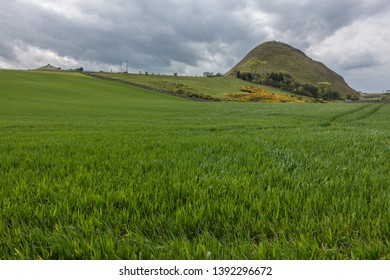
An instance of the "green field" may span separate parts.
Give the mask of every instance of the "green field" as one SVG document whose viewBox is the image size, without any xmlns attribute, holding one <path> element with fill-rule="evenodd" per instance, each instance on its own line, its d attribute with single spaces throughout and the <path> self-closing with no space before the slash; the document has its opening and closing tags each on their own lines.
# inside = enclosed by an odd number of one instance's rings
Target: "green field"
<svg viewBox="0 0 390 280">
<path fill-rule="evenodd" d="M 94 78 L 75 73 L 18 71 L 0 71 L 0 188 L 2 216 L 0 222 L 0 259 L 390 259 L 390 104 L 353 104 L 339 103 L 317 104 L 276 104 L 221 102 L 199 102 Z"/>
<path fill-rule="evenodd" d="M 96 73 L 97 75 L 123 81 L 127 81 L 142 85 L 149 86 L 153 88 L 175 92 L 181 92 L 186 95 L 204 96 L 208 96 L 212 98 L 223 100 L 229 98 L 230 94 L 242 93 L 241 88 L 244 86 L 254 86 L 254 84 L 237 78 L 221 76 L 208 78 L 204 77 L 183 76 L 163 75 L 156 75 L 113 73 L 109 73 Z M 273 93 L 285 95 L 292 95 L 291 93 L 265 85 L 255 85 Z"/>
</svg>

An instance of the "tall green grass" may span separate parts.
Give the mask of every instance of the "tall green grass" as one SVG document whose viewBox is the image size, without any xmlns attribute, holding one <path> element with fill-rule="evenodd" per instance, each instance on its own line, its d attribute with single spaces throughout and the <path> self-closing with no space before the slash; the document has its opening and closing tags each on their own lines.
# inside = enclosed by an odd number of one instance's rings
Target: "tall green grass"
<svg viewBox="0 0 390 280">
<path fill-rule="evenodd" d="M 390 148 L 390 106 L 381 104 L 301 104 L 211 103 L 195 102 L 120 84 L 95 79 L 77 74 L 12 71 L 0 71 L 0 187 L 2 216 L 0 224 L 0 259 L 324 259 L 390 259 L 390 168 L 388 163 Z"/>
</svg>

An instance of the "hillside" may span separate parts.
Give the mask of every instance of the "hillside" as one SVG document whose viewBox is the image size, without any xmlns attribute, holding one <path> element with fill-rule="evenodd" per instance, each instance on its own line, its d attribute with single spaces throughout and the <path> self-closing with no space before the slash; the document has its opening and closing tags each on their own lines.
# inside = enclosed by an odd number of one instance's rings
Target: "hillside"
<svg viewBox="0 0 390 280">
<path fill-rule="evenodd" d="M 208 78 L 204 77 L 186 77 L 182 76 L 154 75 L 124 74 L 120 73 L 94 73 L 93 76 L 117 80 L 123 82 L 128 82 L 137 85 L 143 86 L 160 91 L 168 92 L 186 97 L 196 98 L 200 98 L 204 100 L 225 101 L 246 101 L 269 102 L 270 97 L 273 102 L 301 102 L 303 97 L 292 95 L 291 93 L 270 86 L 264 85 L 258 86 L 262 90 L 268 93 L 269 98 L 260 98 L 258 95 L 247 91 L 246 88 L 254 85 L 244 80 L 231 77 L 224 77 L 224 76 Z M 305 101 L 312 101 L 310 98 Z"/>
<path fill-rule="evenodd" d="M 85 74 L 97 78 L 123 83 L 164 93 L 200 101 L 219 101 L 260 102 L 283 103 L 322 102 L 321 99 L 327 99 L 320 96 L 315 96 L 292 91 L 288 89 L 268 84 L 260 84 L 251 80 L 241 79 L 231 76 L 197 77 L 191 76 L 157 75 L 151 75 L 122 73 L 86 72 Z"/>
<path fill-rule="evenodd" d="M 292 76 L 294 80 L 302 84 L 308 84 L 318 87 L 322 82 L 330 83 L 329 90 L 335 91 L 339 92 L 342 97 L 357 97 L 359 96 L 358 92 L 351 88 L 340 75 L 331 70 L 322 63 L 314 60 L 305 55 L 303 52 L 287 44 L 279 42 L 274 41 L 270 42 L 266 42 L 258 46 L 248 53 L 241 61 L 225 74 L 227 76 L 235 76 L 238 71 L 260 74 L 275 72 L 282 73 L 287 73 Z M 253 67 L 253 62 L 256 61 L 261 62 L 255 67 Z"/>
</svg>

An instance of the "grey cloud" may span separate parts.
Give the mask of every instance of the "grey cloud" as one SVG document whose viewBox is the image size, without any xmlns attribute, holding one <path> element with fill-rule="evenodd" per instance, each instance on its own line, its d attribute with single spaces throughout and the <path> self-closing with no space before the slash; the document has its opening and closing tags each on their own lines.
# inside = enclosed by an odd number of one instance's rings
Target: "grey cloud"
<svg viewBox="0 0 390 280">
<path fill-rule="evenodd" d="M 50 49 L 62 56 L 68 56 L 76 59 L 91 60 L 98 60 L 102 63 L 113 64 L 127 58 L 135 68 L 144 67 L 169 68 L 173 60 L 193 66 L 198 66 L 200 61 L 207 59 L 206 53 L 214 55 L 222 51 L 218 48 L 221 43 L 233 45 L 238 41 L 248 39 L 251 26 L 236 12 L 246 6 L 237 1 L 212 1 L 208 3 L 189 1 L 129 1 L 117 0 L 103 5 L 93 5 L 93 1 L 80 1 L 77 8 L 86 19 L 67 17 L 50 10 L 44 9 L 31 3 L 14 1 L 6 7 L 7 14 L 3 16 L 9 23 L 14 18 L 21 18 L 11 26 L 10 33 L 24 43 L 44 49 Z M 196 49 L 201 42 L 205 47 L 207 51 Z M 7 58 L 11 56 L 8 48 L 2 56 Z"/>
<path fill-rule="evenodd" d="M 129 1 L 115 1 L 109 4 L 109 9 L 105 10 L 100 7 L 87 9 L 84 4 L 80 6 L 80 11 L 97 20 L 88 25 L 59 16 L 45 10 L 35 11 L 37 18 L 33 19 L 35 30 L 23 38 L 29 43 L 42 48 L 50 47 L 59 54 L 72 56 L 76 58 L 95 59 L 99 58 L 103 63 L 114 63 L 127 57 L 136 68 L 149 63 L 159 64 L 169 67 L 172 60 L 195 66 L 202 58 L 202 54 L 191 48 L 191 43 L 207 42 L 210 47 L 209 52 L 217 52 L 218 50 L 211 48 L 217 42 L 232 42 L 247 32 L 242 22 L 233 22 L 225 19 L 232 17 L 228 10 L 220 11 L 201 4 L 183 5 L 176 6 L 168 1 L 151 3 L 146 1 L 129 3 Z M 108 21 L 108 28 L 103 27 Z M 94 27 L 103 25 L 101 29 Z"/>
<path fill-rule="evenodd" d="M 275 26 L 278 31 L 280 36 L 284 37 L 292 43 L 301 48 L 307 48 L 313 40 L 317 41 L 325 38 L 333 34 L 339 29 L 349 25 L 358 20 L 375 15 L 387 10 L 390 6 L 390 2 L 386 0 L 375 1 L 357 0 L 352 0 L 304 1 L 302 2 L 285 0 L 281 3 L 280 1 L 260 2 L 257 7 L 266 11 L 277 15 L 277 19 Z"/>
<path fill-rule="evenodd" d="M 342 70 L 350 70 L 362 68 L 373 67 L 380 66 L 382 63 L 373 53 L 369 51 L 364 51 L 366 52 L 358 52 L 348 56 L 344 58 L 341 58 L 338 63 L 340 64 Z"/>
<path fill-rule="evenodd" d="M 0 57 L 4 58 L 3 59 L 12 61 L 12 60 L 16 59 L 16 57 L 14 53 L 13 54 L 13 49 L 11 44 L 8 43 L 10 42 L 4 41 L 0 41 Z M 3 39 L 4 37 L 0 34 L 0 35 Z"/>
</svg>

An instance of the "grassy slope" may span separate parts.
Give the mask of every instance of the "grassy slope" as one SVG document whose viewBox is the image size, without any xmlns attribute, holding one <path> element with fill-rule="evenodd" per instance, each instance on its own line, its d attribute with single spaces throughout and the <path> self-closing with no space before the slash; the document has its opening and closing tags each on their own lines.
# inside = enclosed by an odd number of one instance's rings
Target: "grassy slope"
<svg viewBox="0 0 390 280">
<path fill-rule="evenodd" d="M 207 257 L 217 259 L 382 259 L 390 259 L 388 232 L 390 224 L 389 173 L 390 104 L 270 104 L 248 103 L 200 103 L 74 74 L 0 71 L 0 188 L 2 216 L 0 226 L 0 259 L 202 259 Z"/>
<path fill-rule="evenodd" d="M 176 92 L 181 89 L 188 93 L 195 93 L 207 95 L 215 98 L 219 98 L 223 99 L 228 98 L 228 95 L 234 93 L 241 93 L 241 88 L 244 86 L 249 86 L 254 84 L 232 77 L 215 77 L 211 78 L 199 77 L 192 77 L 176 76 L 178 77 L 163 75 L 149 75 L 129 74 L 107 73 L 98 73 L 99 75 L 140 84 L 149 86 L 160 89 Z M 260 85 L 255 85 L 257 86 L 274 93 L 290 95 L 290 93 L 272 87 Z"/>
<path fill-rule="evenodd" d="M 319 82 L 329 82 L 332 84 L 331 89 L 338 91 L 345 96 L 349 94 L 353 96 L 358 96 L 358 93 L 347 85 L 342 77 L 331 70 L 321 63 L 313 60 L 308 57 L 302 52 L 286 44 L 275 42 L 265 42 L 254 49 L 226 74 L 229 75 L 233 75 L 238 69 L 242 72 L 250 72 L 254 71 L 250 67 L 252 60 L 256 59 L 262 61 L 267 61 L 266 66 L 259 66 L 256 70 L 257 73 L 285 72 L 290 73 L 298 82 L 311 84 L 317 86 Z"/>
</svg>

